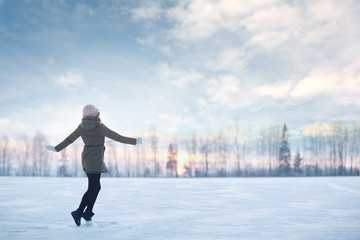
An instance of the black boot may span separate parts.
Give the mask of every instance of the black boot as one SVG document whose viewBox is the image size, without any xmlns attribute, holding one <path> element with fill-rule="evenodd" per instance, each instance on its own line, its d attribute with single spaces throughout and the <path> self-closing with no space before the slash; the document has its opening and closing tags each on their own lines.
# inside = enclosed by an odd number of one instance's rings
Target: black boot
<svg viewBox="0 0 360 240">
<path fill-rule="evenodd" d="M 96 215 L 91 211 L 85 211 L 82 215 L 83 218 L 87 221 L 92 221 L 92 216 Z"/>
<path fill-rule="evenodd" d="M 81 222 L 82 212 L 77 209 L 76 211 L 71 212 L 71 214 L 77 226 L 80 226 L 81 224 Z"/>
</svg>

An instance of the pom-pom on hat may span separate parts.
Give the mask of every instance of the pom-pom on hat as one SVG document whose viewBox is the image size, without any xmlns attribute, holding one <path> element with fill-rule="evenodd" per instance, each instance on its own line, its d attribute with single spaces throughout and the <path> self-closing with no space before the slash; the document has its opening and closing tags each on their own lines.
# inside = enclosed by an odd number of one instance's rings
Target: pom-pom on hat
<svg viewBox="0 0 360 240">
<path fill-rule="evenodd" d="M 89 104 L 90 105 L 86 105 L 83 109 L 83 117 L 85 117 L 90 116 L 95 117 L 99 114 L 99 110 L 93 105 Z"/>
</svg>

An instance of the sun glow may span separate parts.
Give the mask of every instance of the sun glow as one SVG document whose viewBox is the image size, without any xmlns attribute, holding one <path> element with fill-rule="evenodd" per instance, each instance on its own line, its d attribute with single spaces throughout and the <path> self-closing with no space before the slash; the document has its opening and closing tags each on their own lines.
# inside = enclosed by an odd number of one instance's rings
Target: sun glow
<svg viewBox="0 0 360 240">
<path fill-rule="evenodd" d="M 181 152 L 180 154 L 179 152 L 177 159 L 178 157 L 178 162 L 183 163 L 187 161 L 188 159 L 189 158 L 187 153 L 183 152 Z"/>
<path fill-rule="evenodd" d="M 179 152 L 177 157 L 178 161 L 177 173 L 180 175 L 184 175 L 185 174 L 187 170 L 184 168 L 184 164 L 188 161 L 189 157 L 187 153 L 183 152 Z"/>
<path fill-rule="evenodd" d="M 181 167 L 179 167 L 178 166 L 177 171 L 179 175 L 183 175 L 186 171 L 187 170 Z"/>
</svg>

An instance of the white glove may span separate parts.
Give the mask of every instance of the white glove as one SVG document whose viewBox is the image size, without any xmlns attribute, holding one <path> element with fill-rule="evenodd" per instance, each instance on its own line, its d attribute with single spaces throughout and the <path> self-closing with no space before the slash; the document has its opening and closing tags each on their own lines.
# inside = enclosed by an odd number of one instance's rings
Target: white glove
<svg viewBox="0 0 360 240">
<path fill-rule="evenodd" d="M 50 145 L 46 145 L 45 147 L 47 150 L 57 152 L 54 147 L 55 146 Z"/>
<path fill-rule="evenodd" d="M 141 144 L 142 144 L 142 139 L 143 138 L 139 137 L 137 138 L 136 139 L 136 145 Z"/>
</svg>

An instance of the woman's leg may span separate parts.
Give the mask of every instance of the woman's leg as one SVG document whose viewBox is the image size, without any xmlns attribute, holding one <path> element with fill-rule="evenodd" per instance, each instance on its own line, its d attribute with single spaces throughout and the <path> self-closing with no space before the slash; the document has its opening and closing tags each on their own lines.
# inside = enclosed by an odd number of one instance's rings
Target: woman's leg
<svg viewBox="0 0 360 240">
<path fill-rule="evenodd" d="M 98 194 L 101 189 L 100 179 L 101 175 L 101 173 L 97 174 L 93 174 L 92 178 L 94 189 L 93 194 L 90 196 L 88 204 L 86 210 L 86 212 L 92 213 L 93 208 L 97 198 Z"/>
<path fill-rule="evenodd" d="M 83 196 L 80 204 L 78 210 L 82 213 L 87 206 L 87 210 L 93 211 L 92 210 L 93 206 L 96 200 L 96 199 L 101 187 L 100 185 L 100 181 L 101 173 L 92 174 L 88 174 L 87 172 L 88 182 L 88 188 L 86 192 L 85 192 Z M 90 210 L 89 208 L 90 206 Z"/>
</svg>

